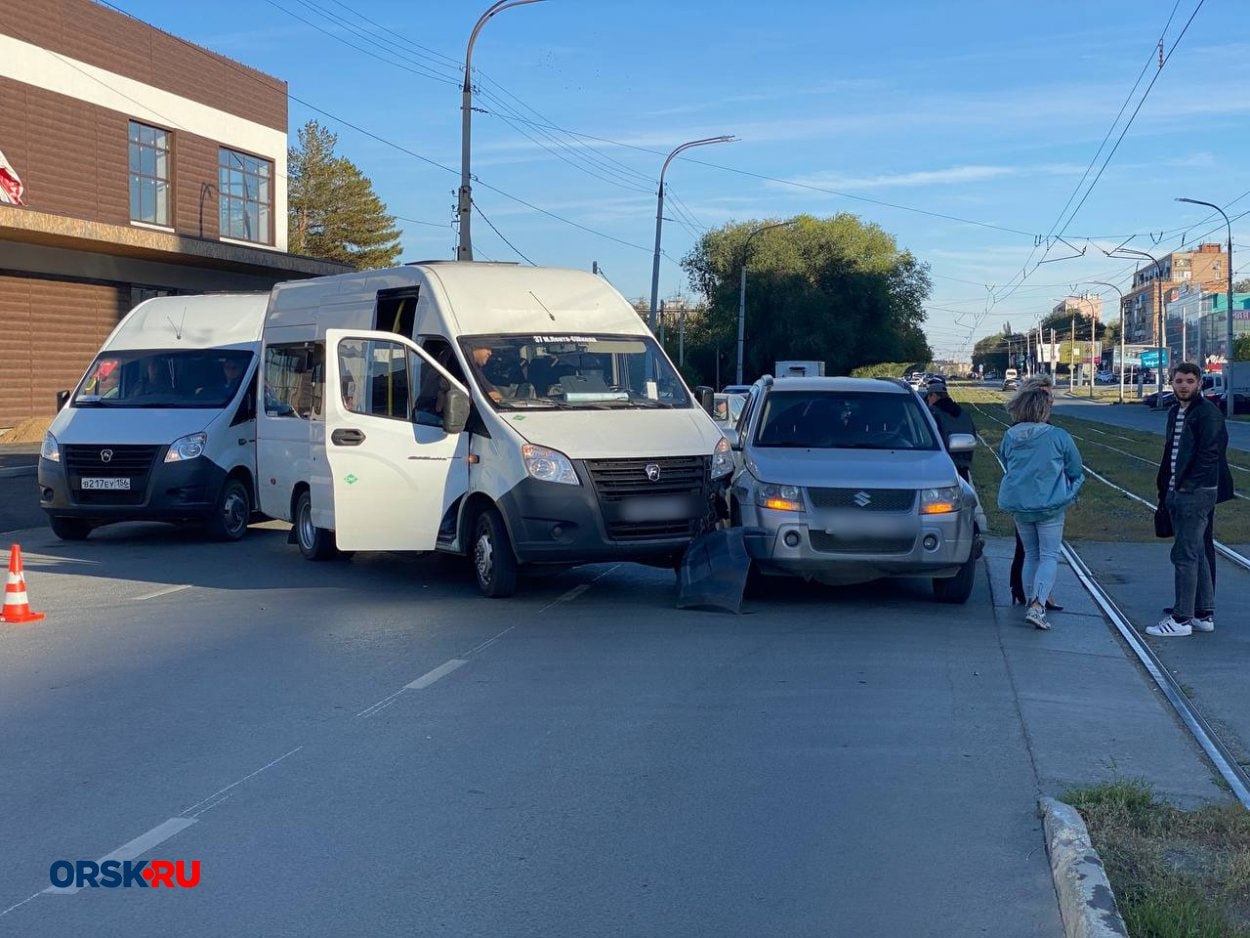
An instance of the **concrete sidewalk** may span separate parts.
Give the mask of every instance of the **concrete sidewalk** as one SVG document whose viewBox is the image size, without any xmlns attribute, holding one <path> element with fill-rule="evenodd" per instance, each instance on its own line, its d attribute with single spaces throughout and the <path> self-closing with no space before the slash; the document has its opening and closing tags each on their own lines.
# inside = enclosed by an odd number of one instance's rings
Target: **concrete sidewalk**
<svg viewBox="0 0 1250 938">
<path fill-rule="evenodd" d="M 1068 788 L 1136 778 L 1150 786 L 1157 795 L 1183 807 L 1227 798 L 1213 771 L 1162 695 L 1158 692 L 1066 564 L 1061 564 L 1053 598 L 1066 609 L 1051 614 L 1052 630 L 1040 632 L 1024 622 L 1024 608 L 1010 605 L 1009 575 L 1015 540 L 996 536 L 986 545 L 985 562 L 990 575 L 994 619 L 1015 692 L 1015 701 L 1025 731 L 1041 795 L 1061 798 Z M 1158 567 L 1152 563 L 1142 568 L 1157 578 Z"/>
</svg>

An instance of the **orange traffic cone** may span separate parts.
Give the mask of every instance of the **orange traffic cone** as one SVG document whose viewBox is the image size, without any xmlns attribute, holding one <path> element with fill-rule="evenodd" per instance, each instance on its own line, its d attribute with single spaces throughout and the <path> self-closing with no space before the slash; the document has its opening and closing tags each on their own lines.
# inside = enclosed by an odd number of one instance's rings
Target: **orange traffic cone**
<svg viewBox="0 0 1250 938">
<path fill-rule="evenodd" d="M 6 587 L 3 609 L 0 613 L 0 621 L 8 623 L 25 623 L 38 621 L 45 618 L 44 614 L 32 612 L 28 600 L 23 568 L 20 545 L 14 544 L 11 549 L 8 580 Z"/>
</svg>

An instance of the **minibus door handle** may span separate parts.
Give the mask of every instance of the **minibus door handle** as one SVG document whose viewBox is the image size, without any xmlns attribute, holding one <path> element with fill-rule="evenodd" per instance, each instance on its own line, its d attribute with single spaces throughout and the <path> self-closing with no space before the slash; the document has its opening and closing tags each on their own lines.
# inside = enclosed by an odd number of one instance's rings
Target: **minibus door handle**
<svg viewBox="0 0 1250 938">
<path fill-rule="evenodd" d="M 333 431 L 331 435 L 331 439 L 332 443 L 342 446 L 356 446 L 362 443 L 365 439 L 365 435 L 361 430 L 353 428 L 341 428 Z"/>
</svg>

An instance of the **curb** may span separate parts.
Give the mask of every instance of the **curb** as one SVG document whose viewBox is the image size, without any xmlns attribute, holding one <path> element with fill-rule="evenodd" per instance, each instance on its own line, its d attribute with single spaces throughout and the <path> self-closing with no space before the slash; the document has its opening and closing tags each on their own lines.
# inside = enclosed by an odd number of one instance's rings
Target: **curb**
<svg viewBox="0 0 1250 938">
<path fill-rule="evenodd" d="M 1119 912 L 1101 860 L 1090 842 L 1088 831 L 1076 808 L 1052 798 L 1039 798 L 1039 810 L 1044 820 L 1047 848 L 1066 938 L 1128 938 L 1128 932 Z"/>
<path fill-rule="evenodd" d="M 37 466 L 32 465 L 30 466 L 4 467 L 0 468 L 0 478 L 6 478 L 26 476 L 33 476 L 37 474 Z"/>
</svg>

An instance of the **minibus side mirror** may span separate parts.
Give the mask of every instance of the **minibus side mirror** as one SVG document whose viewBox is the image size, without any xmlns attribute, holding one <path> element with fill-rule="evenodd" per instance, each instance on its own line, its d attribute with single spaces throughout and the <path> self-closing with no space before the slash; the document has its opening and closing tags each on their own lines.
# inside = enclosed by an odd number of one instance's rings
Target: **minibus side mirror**
<svg viewBox="0 0 1250 938">
<path fill-rule="evenodd" d="M 56 408 L 58 411 L 64 408 L 68 402 L 72 392 L 67 389 L 63 389 L 56 392 Z"/>
<path fill-rule="evenodd" d="M 707 386 L 699 386 L 695 388 L 695 393 L 701 407 L 710 415 L 714 414 L 715 400 L 715 389 Z"/>
<path fill-rule="evenodd" d="M 447 434 L 459 434 L 465 429 L 470 414 L 471 400 L 468 394 L 458 388 L 453 387 L 448 389 L 446 393 L 443 413 L 442 426 Z"/>
</svg>

